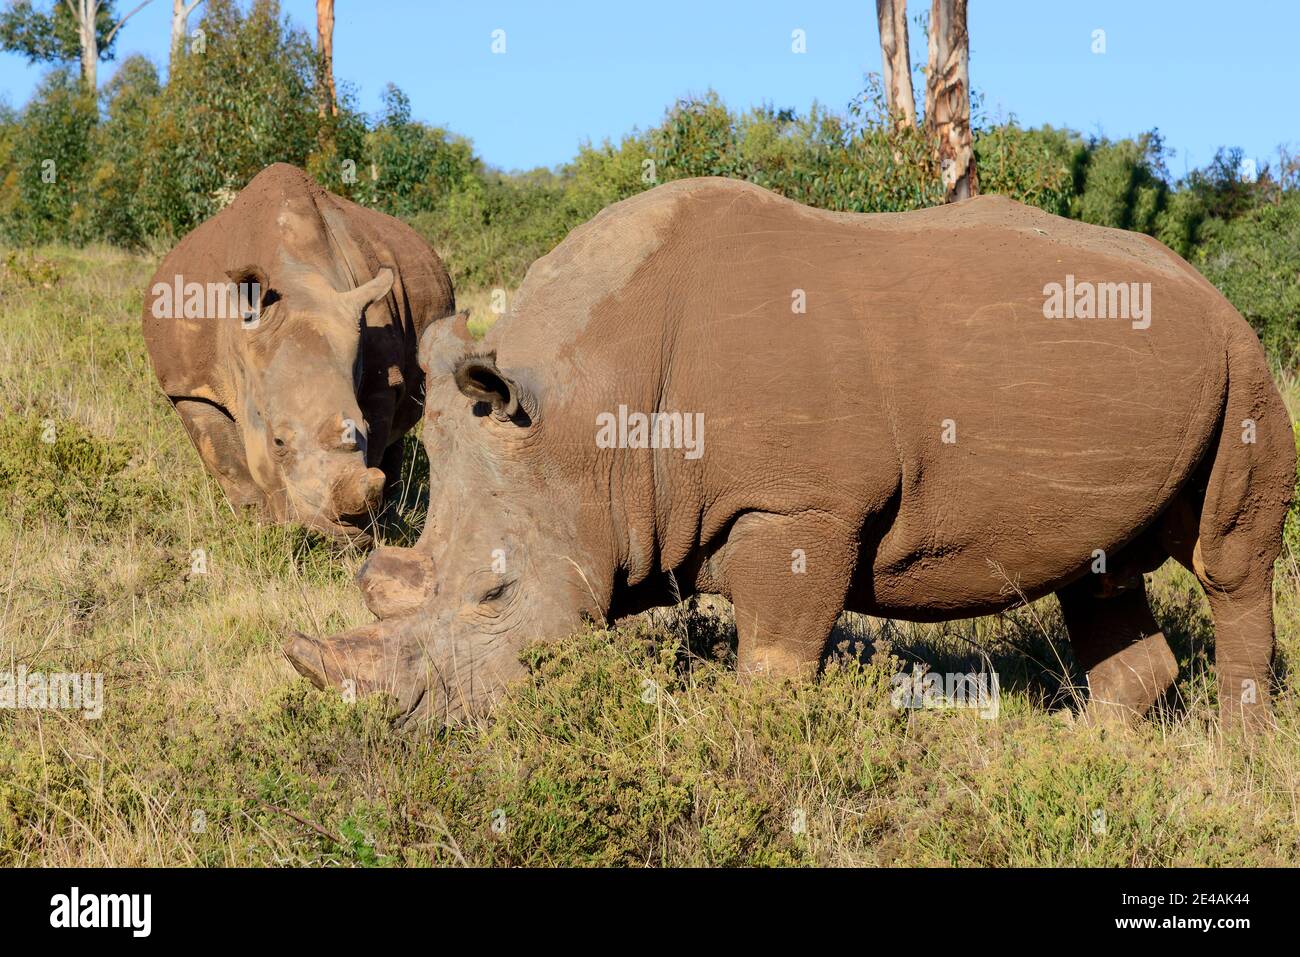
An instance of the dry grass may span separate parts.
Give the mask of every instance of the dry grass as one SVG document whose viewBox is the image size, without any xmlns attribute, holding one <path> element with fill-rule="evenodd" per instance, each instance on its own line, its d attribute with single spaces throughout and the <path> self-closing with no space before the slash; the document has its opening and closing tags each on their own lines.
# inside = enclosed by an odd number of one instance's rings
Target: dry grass
<svg viewBox="0 0 1300 957">
<path fill-rule="evenodd" d="M 1300 851 L 1300 602 L 1295 529 L 1280 571 L 1277 608 L 1283 675 L 1277 733 L 1249 750 L 1218 735 L 1207 610 L 1198 588 L 1182 570 L 1165 568 L 1153 580 L 1157 611 L 1184 668 L 1169 707 L 1131 732 L 1076 727 L 1056 715 L 1079 682 L 1052 599 L 993 618 L 925 627 L 845 616 L 842 637 L 866 645 L 865 663 L 836 664 L 815 684 L 738 683 L 727 667 L 732 633 L 725 613 L 699 607 L 613 632 L 592 631 L 529 653 L 531 675 L 480 725 L 436 734 L 393 732 L 376 701 L 352 705 L 308 689 L 281 658 L 277 647 L 287 625 L 322 634 L 367 619 L 349 576 L 364 557 L 293 530 L 260 527 L 227 509 L 154 385 L 137 331 L 139 298 L 151 264 L 110 250 L 44 250 L 60 274 L 49 286 L 30 256 L 0 278 L 0 671 L 97 672 L 105 677 L 104 715 L 96 721 L 58 710 L 0 710 L 0 863 L 37 865 L 436 864 L 797 864 L 1118 865 L 1291 863 Z M 999 718 L 987 721 L 967 709 L 901 711 L 890 706 L 890 676 L 915 661 L 939 672 L 996 669 L 1003 683 Z M 460 297 L 479 317 L 489 313 L 487 295 Z M 205 553 L 206 574 L 192 570 L 196 549 Z M 1300 388 L 1284 383 L 1295 416 Z M 58 437 L 53 447 L 40 439 L 49 423 Z"/>
</svg>

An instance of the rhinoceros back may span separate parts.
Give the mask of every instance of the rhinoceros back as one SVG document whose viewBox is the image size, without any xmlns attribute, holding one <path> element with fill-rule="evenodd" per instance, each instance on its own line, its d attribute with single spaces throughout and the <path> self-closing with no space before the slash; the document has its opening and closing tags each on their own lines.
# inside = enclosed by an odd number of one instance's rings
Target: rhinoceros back
<svg viewBox="0 0 1300 957">
<path fill-rule="evenodd" d="M 556 390 L 581 425 L 618 406 L 704 412 L 707 449 L 697 463 L 657 454 L 655 482 L 673 481 L 681 490 L 657 521 L 669 556 L 745 511 L 821 510 L 859 524 L 888 513 L 888 526 L 872 558 L 880 578 L 904 579 L 941 565 L 954 588 L 952 608 L 981 603 L 1022 575 L 1046 583 L 1084 566 L 1093 551 L 1118 549 L 1151 523 L 1206 455 L 1216 437 L 1226 394 L 1229 343 L 1243 325 L 1228 304 L 1175 255 L 1146 237 L 1069 221 L 995 196 L 906 214 L 839 214 L 810 209 L 748 184 L 716 179 L 674 183 L 618 204 L 585 226 L 531 270 L 499 339 L 506 364 L 542 355 L 558 378 L 584 382 L 583 390 Z M 1093 286 L 1093 316 L 1049 318 L 1053 283 L 1072 294 Z M 621 246 L 634 250 L 616 285 L 594 280 L 610 271 L 599 255 Z M 1097 287 L 1107 299 L 1106 319 L 1096 313 Z"/>
</svg>

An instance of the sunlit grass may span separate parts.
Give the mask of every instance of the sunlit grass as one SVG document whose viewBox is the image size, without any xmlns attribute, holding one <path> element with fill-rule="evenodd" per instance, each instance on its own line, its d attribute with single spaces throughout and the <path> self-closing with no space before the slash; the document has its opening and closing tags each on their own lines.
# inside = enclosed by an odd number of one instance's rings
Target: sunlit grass
<svg viewBox="0 0 1300 957">
<path fill-rule="evenodd" d="M 0 710 L 0 863 L 36 865 L 505 864 L 885 864 L 1032 865 L 1287 864 L 1300 854 L 1300 578 L 1295 536 L 1281 563 L 1276 606 L 1284 684 L 1278 700 L 1279 731 L 1250 750 L 1218 737 L 1207 605 L 1189 575 L 1168 565 L 1152 578 L 1155 607 L 1183 667 L 1171 704 L 1130 732 L 1085 728 L 1061 719 L 1077 675 L 1053 599 L 980 621 L 915 626 L 844 616 L 840 637 L 865 645 L 864 664 L 834 664 L 818 683 L 738 682 L 727 663 L 732 634 L 726 606 L 713 602 L 529 651 L 530 677 L 512 690 L 490 718 L 456 731 L 400 733 L 388 727 L 380 701 L 352 705 L 308 688 L 278 653 L 286 627 L 324 634 L 368 619 L 350 576 L 365 556 L 292 529 L 264 527 L 228 509 L 155 385 L 138 331 L 139 304 L 152 264 L 109 249 L 28 253 L 0 282 L 0 502 L 0 670 L 102 672 L 105 683 L 104 717 L 89 722 L 73 711 Z M 973 710 L 900 711 L 890 706 L 890 675 L 918 662 L 938 671 L 977 671 L 991 664 L 1003 678 L 1000 717 L 985 721 Z M 458 296 L 482 320 L 491 315 L 491 292 Z M 50 424 L 64 454 L 55 469 L 40 436 Z M 1294 417 L 1300 391 L 1292 378 L 1283 383 Z"/>
</svg>

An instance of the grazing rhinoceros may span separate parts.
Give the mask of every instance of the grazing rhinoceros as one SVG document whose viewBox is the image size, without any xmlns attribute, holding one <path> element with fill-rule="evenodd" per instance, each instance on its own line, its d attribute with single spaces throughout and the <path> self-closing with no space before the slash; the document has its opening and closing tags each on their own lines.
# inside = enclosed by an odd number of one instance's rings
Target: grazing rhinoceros
<svg viewBox="0 0 1300 957">
<path fill-rule="evenodd" d="M 719 592 L 735 603 L 739 669 L 793 675 L 815 670 L 841 609 L 921 622 L 980 616 L 1055 592 L 1099 716 L 1126 717 L 1146 711 L 1175 679 L 1178 667 L 1148 605 L 1142 576 L 1172 556 L 1192 570 L 1206 589 L 1215 622 L 1223 718 L 1266 720 L 1273 641 L 1271 582 L 1296 468 L 1291 426 L 1256 337 L 1227 301 L 1186 263 L 1146 236 L 1068 221 L 993 195 L 915 213 L 865 215 L 818 212 L 743 182 L 696 178 L 659 187 L 605 210 L 531 267 L 507 318 L 476 344 L 460 322 L 438 324 L 421 341 L 427 400 L 423 433 L 436 491 L 424 534 L 415 548 L 376 551 L 358 577 L 376 621 L 322 641 L 298 635 L 285 646 L 292 664 L 315 683 L 393 692 L 404 714 L 446 719 L 477 708 L 520 670 L 524 643 L 701 592 Z"/>
<path fill-rule="evenodd" d="M 368 518 L 381 501 L 386 478 L 396 478 L 403 434 L 420 419 L 423 376 L 416 359 L 420 333 L 432 322 L 455 311 L 449 276 L 438 258 L 409 226 L 331 194 L 296 167 L 277 163 L 260 172 L 225 209 L 187 235 L 163 261 L 151 283 L 143 311 L 144 335 L 156 373 L 202 458 L 232 504 L 257 506 L 272 521 L 298 521 L 336 536 L 365 541 Z"/>
</svg>

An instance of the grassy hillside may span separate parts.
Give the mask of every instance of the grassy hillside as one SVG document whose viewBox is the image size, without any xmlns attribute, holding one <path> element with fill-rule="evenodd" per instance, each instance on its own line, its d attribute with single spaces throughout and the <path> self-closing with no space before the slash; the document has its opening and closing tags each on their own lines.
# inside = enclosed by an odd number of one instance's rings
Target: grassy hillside
<svg viewBox="0 0 1300 957">
<path fill-rule="evenodd" d="M 471 864 L 1017 864 L 1154 865 L 1290 863 L 1300 854 L 1300 545 L 1294 519 L 1276 595 L 1284 684 L 1278 703 L 1281 729 L 1249 753 L 1216 735 L 1209 614 L 1198 587 L 1183 571 L 1165 568 L 1154 579 L 1156 609 L 1183 666 L 1175 704 L 1132 732 L 1075 727 L 1055 714 L 1079 684 L 1054 599 L 978 621 L 921 627 L 845 617 L 842 637 L 871 648 L 871 664 L 836 667 L 814 684 L 738 683 L 726 666 L 732 636 L 725 615 L 700 606 L 612 632 L 591 632 L 529 653 L 530 674 L 480 726 L 435 734 L 392 732 L 377 701 L 351 705 L 310 689 L 278 654 L 285 627 L 324 634 L 368 619 L 350 577 L 364 556 L 292 530 L 262 527 L 230 513 L 155 386 L 138 331 L 139 300 L 153 263 L 105 249 L 11 254 L 0 282 L 0 670 L 103 672 L 106 704 L 98 721 L 61 711 L 0 710 L 0 865 Z M 924 662 L 937 671 L 980 671 L 985 655 L 1003 679 L 999 719 L 964 710 L 900 711 L 890 706 L 890 675 L 904 662 Z M 1300 387 L 1283 383 L 1294 415 L 1300 411 Z"/>
</svg>

